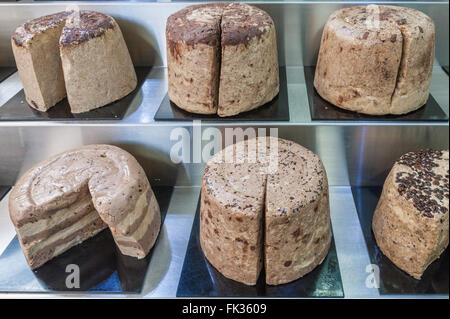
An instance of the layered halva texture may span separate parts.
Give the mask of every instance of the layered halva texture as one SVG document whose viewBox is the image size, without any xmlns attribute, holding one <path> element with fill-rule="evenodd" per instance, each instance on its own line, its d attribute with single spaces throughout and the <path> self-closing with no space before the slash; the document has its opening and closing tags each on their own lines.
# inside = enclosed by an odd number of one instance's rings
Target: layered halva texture
<svg viewBox="0 0 450 319">
<path fill-rule="evenodd" d="M 249 5 L 238 3 L 221 2 L 190 6 L 171 15 L 167 20 L 166 33 L 169 85 L 168 90 L 169 98 L 179 107 L 189 112 L 205 114 L 217 114 L 221 116 L 230 116 L 256 108 L 270 101 L 278 94 L 279 86 L 278 64 L 275 27 L 271 18 L 265 11 Z"/>
<path fill-rule="evenodd" d="M 106 105 L 127 95 L 136 87 L 137 79 L 133 65 L 119 26 L 113 18 L 102 13 L 91 11 L 70 11 L 61 12 L 31 20 L 16 28 L 11 39 L 12 47 L 18 70 L 24 89 L 27 102 L 32 107 L 40 111 L 46 111 L 67 96 L 72 113 L 82 113 Z"/>
<path fill-rule="evenodd" d="M 89 145 L 54 156 L 30 169 L 18 180 L 11 193 L 9 200 L 10 217 L 16 229 L 19 240 L 28 263 L 32 269 L 39 267 L 49 260 L 106 228 L 109 228 L 118 247 L 123 254 L 140 258 L 145 257 L 155 242 L 160 228 L 161 220 L 159 206 L 144 171 L 135 158 L 125 151 L 117 147 L 108 145 Z"/>
<path fill-rule="evenodd" d="M 200 217 L 200 241 L 203 252 L 210 263 L 226 277 L 250 285 L 255 285 L 263 266 L 266 274 L 265 281 L 271 285 L 286 283 L 300 278 L 322 263 L 328 252 L 332 238 L 329 210 L 328 184 L 325 170 L 319 157 L 305 148 L 293 142 L 272 137 L 260 137 L 231 145 L 215 155 L 207 164 L 202 179 L 202 187 Z"/>
<path fill-rule="evenodd" d="M 417 109 L 425 104 L 429 96 L 435 45 L 435 29 L 433 21 L 422 12 L 409 8 L 381 5 L 370 5 L 346 8 L 336 11 L 328 18 L 323 31 L 314 82 L 314 86 L 321 97 L 338 107 L 362 113 L 378 115 L 387 114 L 403 114 Z"/>
<path fill-rule="evenodd" d="M 429 265 L 441 255 L 448 245 L 449 239 L 449 151 L 424 150 L 416 152 L 411 152 L 404 155 L 395 163 L 385 182 L 382 193 L 373 217 L 372 226 L 376 241 L 381 250 L 395 265 L 415 278 L 420 278 Z"/>
</svg>

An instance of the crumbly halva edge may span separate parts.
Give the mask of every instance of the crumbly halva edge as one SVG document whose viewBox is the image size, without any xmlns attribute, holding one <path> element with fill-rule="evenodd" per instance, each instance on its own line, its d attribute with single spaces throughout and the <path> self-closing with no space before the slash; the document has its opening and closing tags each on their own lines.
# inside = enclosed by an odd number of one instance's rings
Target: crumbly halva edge
<svg viewBox="0 0 450 319">
<path fill-rule="evenodd" d="M 395 85 L 392 91 L 390 99 L 390 107 L 389 109 L 391 114 L 393 100 L 398 88 L 402 66 L 406 53 L 404 49 L 404 44 L 405 32 L 400 26 L 408 24 L 407 17 L 396 19 L 398 17 L 394 16 L 402 13 L 402 11 L 408 14 L 417 14 L 427 18 L 428 16 L 422 12 L 418 10 L 413 9 L 404 7 L 400 7 L 389 5 L 378 5 L 384 10 L 380 15 L 380 21 L 388 21 L 394 27 L 399 31 L 402 36 L 402 48 L 401 57 L 398 66 L 396 77 Z M 357 23 L 362 21 L 356 21 L 356 16 L 354 15 L 350 18 L 345 20 L 346 23 L 350 25 L 355 29 L 360 29 Z M 360 9 L 362 14 L 366 14 L 367 6 L 358 6 L 339 10 L 342 15 L 342 11 L 347 10 L 353 10 Z M 389 39 L 385 39 L 394 43 L 398 40 L 396 35 L 394 34 Z M 370 34 L 367 30 L 363 35 L 361 39 L 366 40 Z M 417 26 L 422 34 L 424 32 L 421 26 Z"/>
<path fill-rule="evenodd" d="M 264 176 L 264 181 L 262 186 L 264 190 L 262 198 L 253 198 L 257 201 L 262 200 L 261 210 L 255 213 L 255 207 L 251 205 L 245 207 L 241 207 L 236 204 L 226 204 L 222 203 L 226 209 L 232 209 L 228 212 L 235 215 L 237 220 L 243 215 L 250 216 L 256 213 L 262 213 L 262 250 L 261 255 L 264 261 L 266 249 L 265 247 L 266 237 L 267 197 L 267 188 L 270 176 L 278 176 L 278 173 L 266 173 Z M 308 199 L 307 204 L 309 204 L 317 200 L 324 190 L 323 187 L 323 178 L 326 178 L 326 173 L 321 160 L 318 155 L 306 148 L 301 146 L 306 152 L 311 154 L 312 158 L 316 158 L 318 165 L 322 164 L 322 168 L 317 171 L 317 165 L 315 165 L 314 173 L 317 174 L 318 180 L 317 186 L 319 191 L 316 190 L 307 192 L 311 195 Z M 270 214 L 271 217 L 278 217 L 287 214 L 287 209 L 279 208 Z M 292 141 L 281 139 L 277 139 L 276 143 L 297 144 Z M 218 157 L 223 155 L 222 151 L 212 158 L 213 163 L 217 163 Z M 296 204 L 297 208 L 292 210 L 293 214 L 297 213 L 304 206 Z M 204 177 L 209 170 L 211 166 L 207 165 L 205 168 Z M 295 200 L 291 196 L 290 201 Z M 280 165 L 287 165 L 285 162 Z M 234 155 L 237 150 L 233 150 Z M 271 145 L 272 141 L 267 144 Z M 232 144 L 233 148 L 236 144 Z M 209 185 L 206 181 L 205 185 Z M 327 251 L 325 255 L 326 256 L 329 251 Z M 213 194 L 206 190 L 211 195 Z M 297 154 L 295 155 L 299 156 L 301 155 Z M 258 164 L 254 165 L 258 167 Z M 263 270 L 265 267 L 263 264 Z"/>
<path fill-rule="evenodd" d="M 219 76 L 218 84 L 220 87 L 220 78 L 222 61 L 222 50 L 223 46 L 234 46 L 242 44 L 246 45 L 255 37 L 259 38 L 270 30 L 270 26 L 274 26 L 274 22 L 270 16 L 266 11 L 250 5 L 241 3 L 225 2 L 215 2 L 206 4 L 192 5 L 187 7 L 169 16 L 166 28 L 166 37 L 170 35 L 167 42 L 168 50 L 175 57 L 179 55 L 177 47 L 177 42 L 181 41 L 190 46 L 194 46 L 197 44 L 205 44 L 209 46 L 218 46 L 219 56 L 218 54 Z M 211 27 L 206 30 L 201 30 L 201 36 L 198 40 L 187 37 L 190 33 L 186 32 L 184 23 L 182 21 L 186 18 L 186 14 L 190 13 L 196 10 L 200 10 L 205 8 L 208 9 L 212 8 L 219 11 L 220 18 L 218 19 L 216 27 L 218 28 L 218 36 L 217 38 L 214 31 Z M 242 13 L 244 7 L 251 7 L 257 11 L 263 19 L 257 20 L 253 23 L 246 21 L 245 22 L 239 21 L 241 28 L 243 25 L 247 32 L 231 32 L 224 40 L 223 31 L 223 26 L 222 22 L 227 9 L 236 13 Z M 258 21 L 263 21 L 263 26 L 256 25 Z M 219 94 L 217 94 L 217 99 L 215 104 L 218 105 Z M 169 20 L 174 20 L 172 24 L 169 27 Z M 249 18 L 245 13 L 242 17 Z M 218 108 L 214 114 L 218 114 Z"/>
</svg>

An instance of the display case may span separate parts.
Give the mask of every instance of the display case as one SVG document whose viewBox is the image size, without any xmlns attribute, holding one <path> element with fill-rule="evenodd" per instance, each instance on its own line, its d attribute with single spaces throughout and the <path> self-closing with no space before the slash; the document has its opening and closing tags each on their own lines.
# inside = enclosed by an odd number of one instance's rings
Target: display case
<svg viewBox="0 0 450 319">
<path fill-rule="evenodd" d="M 355 113 L 338 111 L 320 103 L 312 85 L 323 26 L 331 13 L 339 8 L 366 4 L 362 1 L 251 1 L 247 2 L 263 9 L 272 17 L 276 27 L 280 80 L 280 91 L 275 112 L 257 113 L 229 119 L 184 114 L 174 110 L 167 98 L 168 80 L 165 29 L 168 16 L 193 3 L 184 1 L 83 1 L 77 2 L 37 1 L 0 2 L 0 186 L 0 297 L 36 297 L 45 296 L 96 297 L 127 296 L 148 298 L 187 297 L 291 297 L 300 298 L 319 297 L 342 298 L 448 298 L 448 249 L 429 267 L 421 280 L 416 280 L 400 270 L 379 251 L 371 230 L 371 220 L 385 180 L 393 164 L 402 154 L 423 149 L 449 150 L 449 87 L 448 68 L 449 8 L 448 1 L 392 1 L 388 2 L 420 10 L 432 18 L 436 26 L 436 46 L 429 101 L 425 110 L 402 116 L 360 116 Z M 224 136 L 230 134 L 244 134 L 273 135 L 296 142 L 317 154 L 322 160 L 328 176 L 330 208 L 333 240 L 329 255 L 314 271 L 290 284 L 269 287 L 260 282 L 255 286 L 245 286 L 224 277 L 207 262 L 198 245 L 198 210 L 203 170 L 205 165 L 202 150 L 214 137 L 222 146 L 229 142 Z M 29 168 L 55 154 L 88 144 L 110 144 L 118 146 L 132 154 L 144 169 L 160 203 L 163 221 L 158 239 L 149 256 L 141 263 L 119 258 L 119 253 L 103 242 L 110 240 L 94 237 L 98 242 L 90 242 L 65 259 L 51 264 L 43 271 L 32 271 L 27 267 L 9 216 L 8 201 L 10 189 Z M 23 102 L 22 87 L 11 48 L 11 35 L 16 27 L 29 19 L 65 10 L 69 7 L 99 11 L 114 17 L 120 26 L 141 84 L 125 103 L 101 114 L 73 116 L 69 113 L 44 114 L 31 111 Z M 82 263 L 89 249 L 99 258 L 98 264 L 84 266 L 92 281 L 77 289 L 66 288 L 62 283 L 66 277 L 65 265 L 73 258 Z"/>
</svg>

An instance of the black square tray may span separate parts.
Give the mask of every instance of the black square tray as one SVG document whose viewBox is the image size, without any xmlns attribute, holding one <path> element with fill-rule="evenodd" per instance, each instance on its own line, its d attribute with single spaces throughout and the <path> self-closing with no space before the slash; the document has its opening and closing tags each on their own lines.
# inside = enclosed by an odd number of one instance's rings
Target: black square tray
<svg viewBox="0 0 450 319">
<path fill-rule="evenodd" d="M 371 263 L 378 265 L 380 272 L 380 287 L 379 291 L 381 295 L 392 295 L 405 294 L 412 295 L 435 294 L 449 294 L 449 262 L 448 247 L 440 257 L 428 267 L 420 280 L 415 279 L 395 266 L 380 250 L 377 245 L 372 230 L 372 218 L 382 191 L 382 186 L 372 186 L 370 187 L 352 187 L 352 191 L 360 222 L 368 250 Z"/>
<path fill-rule="evenodd" d="M 21 90 L 0 108 L 0 121 L 43 121 L 51 120 L 55 121 L 80 120 L 122 120 L 124 116 L 146 78 L 151 69 L 150 67 L 135 67 L 138 82 L 135 90 L 123 98 L 107 105 L 87 112 L 76 114 L 71 113 L 69 104 L 66 98 L 56 104 L 46 112 L 40 112 L 30 107 L 26 101 L 23 89 Z"/>
<path fill-rule="evenodd" d="M 367 115 L 338 108 L 322 98 L 317 92 L 314 87 L 314 81 L 315 67 L 304 67 L 305 79 L 310 109 L 311 119 L 314 120 L 326 121 L 330 120 L 335 121 L 407 121 L 448 121 L 448 117 L 430 93 L 427 103 L 419 109 L 404 115 L 383 115 L 377 116 L 371 115 Z"/>
<path fill-rule="evenodd" d="M 8 186 L 0 186 L 0 202 L 6 194 L 7 194 L 10 189 L 10 187 Z"/>
<path fill-rule="evenodd" d="M 272 297 L 342 297 L 344 296 L 334 240 L 332 242 L 328 255 L 321 265 L 317 266 L 313 271 L 301 278 L 291 283 L 275 286 L 270 286 L 265 284 L 265 275 L 263 270 L 255 286 L 249 286 L 232 280 L 225 277 L 220 273 L 208 262 L 201 249 L 199 241 L 199 216 L 200 204 L 199 202 L 190 238 L 188 245 L 180 280 L 177 291 L 177 296 L 186 297 L 213 297 L 217 296 L 224 297 L 244 297 L 249 296 Z"/>
<path fill-rule="evenodd" d="M 148 266 L 152 257 L 153 249 L 143 260 L 121 254 L 115 244 L 109 229 L 105 229 L 97 235 L 70 249 L 64 253 L 54 258 L 34 271 L 30 269 L 26 261 L 16 235 L 0 257 L 0 292 L 46 292 L 59 291 L 68 292 L 79 291 L 109 293 L 139 293 L 142 289 L 147 272 Z M 173 187 L 152 187 L 160 206 L 162 223 L 166 215 L 172 193 Z M 79 265 L 80 272 L 80 288 L 67 288 L 66 280 L 70 273 L 66 273 L 66 267 L 71 264 Z"/>
<path fill-rule="evenodd" d="M 18 70 L 14 67 L 0 67 L 0 83 L 12 74 L 16 72 Z"/>
<path fill-rule="evenodd" d="M 287 89 L 286 71 L 285 67 L 279 67 L 280 89 L 279 94 L 271 101 L 256 109 L 233 116 L 227 117 L 220 117 L 216 114 L 206 115 L 190 113 L 180 108 L 170 101 L 168 94 L 165 95 L 154 117 L 155 121 L 189 121 L 198 120 L 223 122 L 228 121 L 289 121 L 289 109 Z"/>
<path fill-rule="evenodd" d="M 445 71 L 448 76 L 449 74 L 449 66 L 442 66 L 443 70 Z"/>
</svg>

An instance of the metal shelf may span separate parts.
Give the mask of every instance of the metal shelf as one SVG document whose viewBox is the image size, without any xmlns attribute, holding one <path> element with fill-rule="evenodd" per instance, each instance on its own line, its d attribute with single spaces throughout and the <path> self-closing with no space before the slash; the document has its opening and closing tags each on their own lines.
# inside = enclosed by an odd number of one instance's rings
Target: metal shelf
<svg viewBox="0 0 450 319">
<path fill-rule="evenodd" d="M 167 92 L 167 67 L 153 67 L 150 73 L 126 114 L 123 120 L 117 121 L 79 121 L 75 120 L 65 121 L 0 121 L 0 127 L 13 126 L 66 126 L 71 125 L 84 126 L 137 125 L 135 126 L 156 125 L 183 126 L 192 126 L 192 122 L 160 121 L 155 121 L 154 116 Z M 243 126 L 252 125 L 261 126 L 265 125 L 270 126 L 315 125 L 372 126 L 419 126 L 423 125 L 432 126 L 448 126 L 448 122 L 391 121 L 339 121 L 312 121 L 311 119 L 304 75 L 303 67 L 286 67 L 290 121 L 255 121 L 247 122 L 243 121 L 235 122 L 226 121 L 222 122 L 210 122 L 203 120 L 203 123 L 216 126 Z M 431 87 L 431 93 L 448 117 L 449 111 L 449 77 L 440 66 L 434 66 Z M 0 83 L 0 104 L 1 106 L 23 88 L 17 72 Z"/>
</svg>

